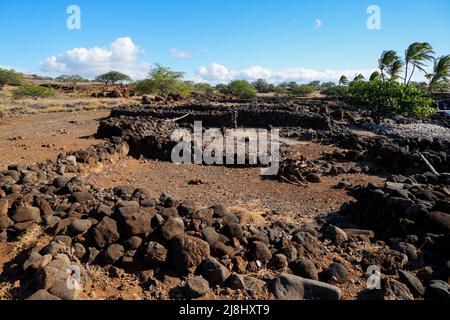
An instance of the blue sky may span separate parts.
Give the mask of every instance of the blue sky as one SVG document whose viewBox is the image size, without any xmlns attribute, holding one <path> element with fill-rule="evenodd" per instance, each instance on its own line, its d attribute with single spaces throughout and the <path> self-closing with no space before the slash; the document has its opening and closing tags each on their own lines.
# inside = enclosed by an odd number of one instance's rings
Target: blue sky
<svg viewBox="0 0 450 320">
<path fill-rule="evenodd" d="M 110 68 L 130 73 L 134 78 L 143 78 L 152 64 L 157 62 L 177 70 L 186 71 L 187 78 L 199 81 L 207 80 L 213 82 L 242 78 L 266 77 L 270 80 L 296 80 L 301 82 L 317 78 L 323 80 L 332 80 L 340 73 L 353 74 L 357 72 L 369 72 L 375 68 L 377 60 L 383 50 L 393 49 L 403 54 L 405 48 L 414 41 L 429 41 L 438 55 L 450 54 L 450 1 L 446 0 L 344 0 L 340 1 L 322 0 L 230 0 L 226 1 L 174 0 L 157 1 L 141 0 L 120 1 L 92 0 L 38 0 L 32 1 L 0 0 L 0 24 L 2 48 L 0 52 L 0 66 L 9 66 L 23 71 L 54 75 L 62 73 L 80 73 L 89 77 Z M 81 10 L 81 30 L 69 30 L 66 26 L 67 15 L 66 10 L 69 5 L 78 5 Z M 369 30 L 365 24 L 369 16 L 365 10 L 373 3 L 381 8 L 381 30 Z"/>
</svg>

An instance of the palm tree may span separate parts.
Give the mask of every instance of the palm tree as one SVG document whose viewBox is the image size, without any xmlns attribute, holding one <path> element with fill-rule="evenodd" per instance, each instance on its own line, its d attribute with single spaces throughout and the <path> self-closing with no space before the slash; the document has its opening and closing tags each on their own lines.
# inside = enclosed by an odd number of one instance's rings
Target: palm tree
<svg viewBox="0 0 450 320">
<path fill-rule="evenodd" d="M 405 72 L 404 85 L 409 84 L 411 80 L 416 68 L 422 71 L 427 72 L 423 69 L 426 67 L 426 61 L 432 61 L 434 52 L 432 47 L 429 43 L 425 42 L 421 43 L 419 42 L 415 42 L 409 46 L 405 53 L 405 59 L 406 65 Z M 413 64 L 413 68 L 411 73 L 408 78 L 408 71 L 409 64 Z"/>
<path fill-rule="evenodd" d="M 390 80 L 392 81 L 396 81 L 397 79 L 401 78 L 400 75 L 403 67 L 403 63 L 401 59 L 399 58 L 396 60 L 387 68 L 386 73 L 390 76 Z"/>
<path fill-rule="evenodd" d="M 435 60 L 434 64 L 433 73 L 427 75 L 427 77 L 430 81 L 429 84 L 429 88 L 430 92 L 434 92 L 433 91 L 438 85 L 448 81 L 450 81 L 450 55 L 445 55 L 447 56 L 442 56 Z"/>
<path fill-rule="evenodd" d="M 344 75 L 343 74 L 339 80 L 339 84 L 342 85 L 348 85 L 349 81 L 347 77 Z"/>
<path fill-rule="evenodd" d="M 356 75 L 355 76 L 355 77 L 353 81 L 357 82 L 358 81 L 364 81 L 365 79 L 365 78 L 361 73 Z"/>
<path fill-rule="evenodd" d="M 381 56 L 378 62 L 379 62 L 379 68 L 381 72 L 381 76 L 383 80 L 385 79 L 384 76 L 384 71 L 388 68 L 396 61 L 400 59 L 396 52 L 397 51 L 391 50 L 387 51 L 384 51 Z"/>
<path fill-rule="evenodd" d="M 373 81 L 379 78 L 381 74 L 377 71 L 374 71 L 371 75 L 369 81 Z"/>
</svg>

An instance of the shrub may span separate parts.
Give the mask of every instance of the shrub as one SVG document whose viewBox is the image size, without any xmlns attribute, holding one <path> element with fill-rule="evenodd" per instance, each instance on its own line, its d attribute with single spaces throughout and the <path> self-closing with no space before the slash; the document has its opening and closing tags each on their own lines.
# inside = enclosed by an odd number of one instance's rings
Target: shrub
<svg viewBox="0 0 450 320">
<path fill-rule="evenodd" d="M 432 100 L 422 91 L 411 85 L 402 85 L 394 81 L 387 81 L 375 80 L 370 82 L 356 81 L 351 84 L 345 97 L 346 101 L 350 104 L 364 108 L 370 111 L 375 120 L 379 122 L 384 118 L 393 116 L 398 114 L 422 118 L 426 117 L 432 114 L 436 111 L 432 106 Z"/>
<path fill-rule="evenodd" d="M 25 84 L 27 85 L 22 85 L 18 88 L 13 91 L 13 98 L 15 99 L 28 98 L 32 98 L 33 100 L 37 100 L 41 98 L 51 97 L 56 95 L 56 91 L 50 88 L 48 88 L 37 85 Z"/>
<path fill-rule="evenodd" d="M 305 84 L 300 85 L 296 84 L 295 86 L 291 85 L 290 88 L 291 95 L 292 94 L 298 96 L 303 96 L 301 97 L 307 96 L 311 94 L 315 91 L 315 88 L 312 86 Z"/>
<path fill-rule="evenodd" d="M 348 87 L 343 85 L 336 85 L 329 87 L 322 90 L 321 89 L 321 93 L 325 95 L 330 98 L 339 99 L 343 98 L 346 94 L 348 90 Z"/>
<path fill-rule="evenodd" d="M 21 74 L 18 73 L 13 70 L 0 69 L 0 90 L 3 90 L 4 86 L 7 85 L 13 85 L 17 86 L 21 84 L 23 82 L 23 78 Z"/>
<path fill-rule="evenodd" d="M 224 88 L 222 89 L 222 93 L 224 93 L 232 95 L 238 97 L 242 99 L 255 99 L 257 91 L 256 90 L 248 81 L 244 80 L 237 80 L 233 81 Z"/>
<path fill-rule="evenodd" d="M 193 85 L 193 88 L 196 93 L 197 92 L 201 93 L 210 94 L 214 92 L 214 89 L 210 84 L 206 83 L 197 83 Z"/>
</svg>

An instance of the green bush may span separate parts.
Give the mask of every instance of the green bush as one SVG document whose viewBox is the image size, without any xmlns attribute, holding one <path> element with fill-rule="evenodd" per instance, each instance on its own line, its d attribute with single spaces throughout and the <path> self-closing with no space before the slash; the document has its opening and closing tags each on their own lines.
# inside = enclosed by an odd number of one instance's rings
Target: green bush
<svg viewBox="0 0 450 320">
<path fill-rule="evenodd" d="M 236 80 L 234 81 L 233 81 L 225 87 L 220 88 L 222 93 L 223 93 L 232 95 L 242 99 L 255 99 L 257 91 L 256 90 L 248 81 L 244 80 Z"/>
<path fill-rule="evenodd" d="M 303 97 L 312 94 L 315 90 L 315 88 L 313 86 L 305 84 L 301 84 L 301 85 L 296 84 L 296 86 L 290 86 L 290 93 L 294 95 Z"/>
<path fill-rule="evenodd" d="M 322 90 L 321 89 L 321 94 L 323 94 L 330 98 L 339 99 L 343 98 L 346 94 L 348 90 L 348 88 L 347 86 L 339 85 L 333 85 L 335 86 L 328 87 Z"/>
<path fill-rule="evenodd" d="M 16 99 L 27 98 L 31 98 L 37 101 L 40 97 L 41 98 L 51 97 L 56 95 L 56 91 L 52 89 L 37 85 L 25 84 L 26 85 L 22 85 L 13 91 L 13 98 Z"/>
<path fill-rule="evenodd" d="M 369 110 L 376 121 L 379 122 L 384 118 L 391 117 L 400 114 L 406 116 L 411 116 L 421 118 L 428 117 L 436 111 L 432 106 L 433 101 L 429 98 L 425 92 L 418 89 L 414 86 L 410 85 L 402 85 L 394 81 L 387 81 L 375 80 L 370 82 L 358 81 L 354 82 L 350 85 L 347 93 L 345 97 L 346 101 L 352 105 L 361 107 Z"/>
</svg>

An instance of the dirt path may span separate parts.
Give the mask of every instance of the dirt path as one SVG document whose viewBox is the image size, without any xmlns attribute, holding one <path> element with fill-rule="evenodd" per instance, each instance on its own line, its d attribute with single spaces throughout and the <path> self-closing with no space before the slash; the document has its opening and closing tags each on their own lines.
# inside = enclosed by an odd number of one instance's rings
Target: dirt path
<svg viewBox="0 0 450 320">
<path fill-rule="evenodd" d="M 8 118 L 0 125 L 0 168 L 2 169 L 13 163 L 20 164 L 30 164 L 49 159 L 54 159 L 61 150 L 78 150 L 99 142 L 98 140 L 88 139 L 86 137 L 90 136 L 96 132 L 99 118 L 107 116 L 110 112 L 106 110 L 95 110 L 92 111 L 49 113 Z"/>
<path fill-rule="evenodd" d="M 128 158 L 109 168 L 97 176 L 92 177 L 92 182 L 102 187 L 112 187 L 122 184 L 144 188 L 154 197 L 158 197 L 163 193 L 182 199 L 192 199 L 201 205 L 208 206 L 215 204 L 230 206 L 253 204 L 257 203 L 263 210 L 277 214 L 286 219 L 292 219 L 298 223 L 305 222 L 319 215 L 337 211 L 344 202 L 351 199 L 344 191 L 331 188 L 344 178 L 353 183 L 382 182 L 380 178 L 363 175 L 344 175 L 332 178 L 324 178 L 321 184 L 312 184 L 305 188 L 279 182 L 275 180 L 263 180 L 259 175 L 259 168 L 247 168 L 241 169 L 221 167 L 210 167 L 194 165 L 175 165 L 170 163 L 154 161 L 144 161 Z M 191 185 L 192 181 L 201 182 L 196 185 Z"/>
</svg>

